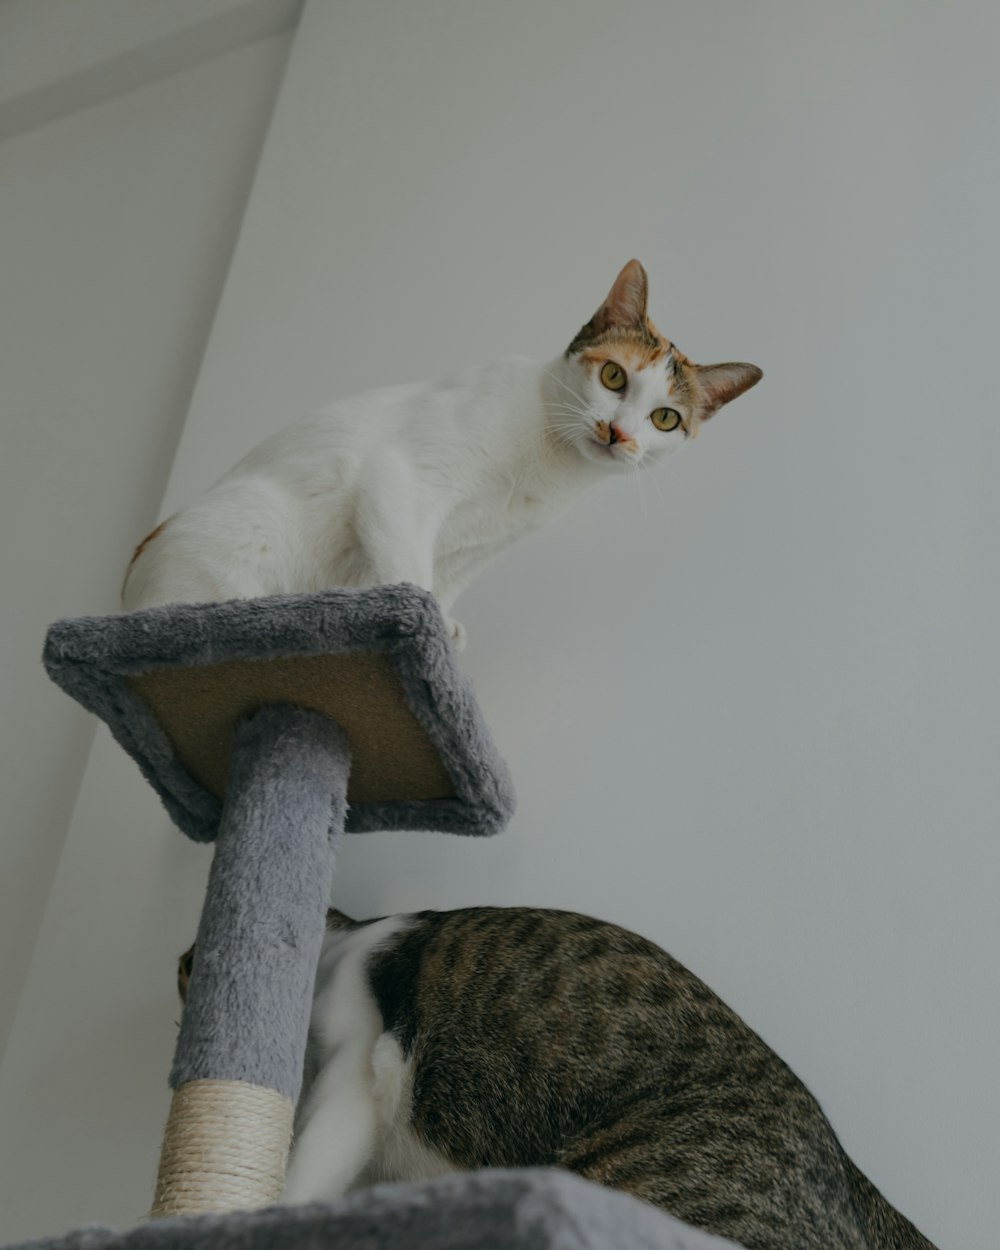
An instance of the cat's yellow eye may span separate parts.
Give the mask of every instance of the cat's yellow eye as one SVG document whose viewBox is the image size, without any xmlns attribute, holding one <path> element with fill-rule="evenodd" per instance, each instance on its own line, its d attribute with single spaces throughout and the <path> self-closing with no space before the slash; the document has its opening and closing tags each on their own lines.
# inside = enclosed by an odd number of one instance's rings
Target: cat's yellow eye
<svg viewBox="0 0 1000 1250">
<path fill-rule="evenodd" d="M 626 375 L 624 370 L 614 362 L 608 361 L 602 368 L 600 376 L 602 382 L 605 387 L 613 391 L 622 391 L 626 384 Z"/>
<path fill-rule="evenodd" d="M 660 408 L 652 412 L 651 419 L 656 428 L 665 432 L 670 432 L 679 428 L 681 424 L 681 416 L 676 410 L 669 408 Z"/>
</svg>

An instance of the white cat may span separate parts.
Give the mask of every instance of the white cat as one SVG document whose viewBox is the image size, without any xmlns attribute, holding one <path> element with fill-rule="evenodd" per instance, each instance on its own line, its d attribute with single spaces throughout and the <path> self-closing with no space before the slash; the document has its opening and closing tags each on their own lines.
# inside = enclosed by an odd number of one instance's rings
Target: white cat
<svg viewBox="0 0 1000 1250">
<path fill-rule="evenodd" d="M 282 430 L 258 445 L 199 500 L 167 519 L 139 545 L 128 568 L 122 596 L 125 611 L 173 602 L 208 602 L 319 590 L 334 586 L 365 587 L 407 581 L 433 592 L 445 613 L 490 558 L 561 512 L 581 489 L 610 472 L 621 472 L 658 461 L 679 448 L 713 412 L 760 380 L 758 367 L 740 362 L 703 367 L 692 363 L 655 329 L 647 316 L 647 277 L 635 259 L 622 269 L 604 303 L 559 358 L 545 365 L 515 357 L 464 372 L 444 381 L 394 386 L 342 400 Z M 450 621 L 453 637 L 461 645 L 462 627 Z"/>
</svg>

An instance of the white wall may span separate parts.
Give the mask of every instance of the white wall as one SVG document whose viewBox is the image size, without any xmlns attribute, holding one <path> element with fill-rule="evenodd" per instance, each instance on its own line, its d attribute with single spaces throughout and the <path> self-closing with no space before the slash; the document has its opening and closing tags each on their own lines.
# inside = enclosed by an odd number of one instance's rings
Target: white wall
<svg viewBox="0 0 1000 1250">
<path fill-rule="evenodd" d="M 275 36 L 205 66 L 16 135 L 0 144 L 0 355 L 2 443 L 0 458 L 0 562 L 2 651 L 0 655 L 0 788 L 3 832 L 0 847 L 1 1052 L 14 1016 L 94 734 L 93 721 L 52 687 L 38 662 L 46 625 L 60 616 L 115 610 L 124 563 L 137 538 L 153 524 L 288 51 L 288 37 Z M 0 1239 L 33 1231 L 48 1200 L 18 1177 L 11 1198 L 0 1198 Z M 87 1045 L 84 1030 L 66 1029 L 61 974 L 47 983 L 55 1008 L 51 1026 L 63 1072 L 74 1074 Z M 101 907 L 115 913 L 113 866 L 99 864 Z M 26 1116 L 35 1123 L 34 1091 L 23 1085 L 14 1066 L 0 1080 L 26 1097 Z M 73 918 L 80 882 L 72 879 L 64 912 Z M 58 84 L 39 51 L 36 78 Z M 30 1052 L 40 1041 L 30 1025 L 21 1035 Z M 101 965 L 90 963 L 86 979 L 101 975 Z"/>
<path fill-rule="evenodd" d="M 0 996 L 0 1045 L 2 1049 L 92 737 L 93 722 L 52 688 L 38 663 L 45 627 L 59 616 L 114 610 L 128 551 L 153 522 L 184 417 L 282 68 L 287 46 L 277 38 L 191 78 L 185 75 L 9 139 L 0 146 L 0 247 L 3 253 L 3 299 L 0 305 L 3 455 L 0 459 L 0 516 L 3 631 L 0 775 L 5 827 L 0 876 L 0 949 L 4 949 L 4 994 Z"/>
<path fill-rule="evenodd" d="M 337 902 L 358 913 L 482 902 L 555 904 L 609 916 L 658 940 L 702 975 L 774 1045 L 818 1095 L 852 1156 L 939 1245 L 986 1250 L 999 1219 L 1000 1087 L 995 1078 L 997 905 L 998 592 L 994 557 L 1000 453 L 985 369 L 995 328 L 997 175 L 993 162 L 997 12 L 984 3 L 801 4 L 526 2 L 474 7 L 449 0 L 307 5 L 167 490 L 165 512 L 205 486 L 255 438 L 319 400 L 511 351 L 555 355 L 596 305 L 621 262 L 637 254 L 651 271 L 653 318 L 696 359 L 747 357 L 765 368 L 765 381 L 639 491 L 616 480 L 556 529 L 500 562 L 458 605 L 471 636 L 465 663 L 519 786 L 520 812 L 508 833 L 486 845 L 423 835 L 375 835 L 349 843 L 338 871 Z M 21 1196 L 13 1231 L 47 1231 L 92 1217 L 125 1224 L 143 1209 L 151 1166 L 174 1008 L 171 961 L 192 933 L 202 858 L 181 843 L 112 744 L 98 735 L 0 1083 L 0 1183 Z M 42 1157 L 61 1194 L 57 1207 L 30 1188 Z M 59 1012 L 73 1020 L 72 1041 L 51 1038 Z M 94 1148 L 92 1123 L 110 1122 L 105 1150 Z"/>
<path fill-rule="evenodd" d="M 0 20 L 0 140 L 64 116 L 193 66 L 290 29 L 298 19 L 302 0 L 144 0 L 140 5 L 131 0 L 4 0 Z"/>
</svg>

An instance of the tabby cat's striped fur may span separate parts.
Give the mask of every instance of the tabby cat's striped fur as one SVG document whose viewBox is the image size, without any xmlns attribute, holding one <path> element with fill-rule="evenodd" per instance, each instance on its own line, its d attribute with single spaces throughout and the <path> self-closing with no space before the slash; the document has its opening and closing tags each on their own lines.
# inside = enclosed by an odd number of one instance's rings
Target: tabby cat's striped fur
<svg viewBox="0 0 1000 1250">
<path fill-rule="evenodd" d="M 846 1155 L 814 1097 L 761 1039 L 699 979 L 654 944 L 617 926 L 580 915 L 550 910 L 481 907 L 441 913 L 428 911 L 359 924 L 331 911 L 317 983 L 307 1076 L 286 1193 L 290 1201 L 335 1196 L 353 1185 L 379 1179 L 415 1179 L 444 1171 L 553 1164 L 638 1196 L 705 1230 L 730 1238 L 751 1250 L 933 1250 L 931 1243 L 885 1200 Z"/>
</svg>

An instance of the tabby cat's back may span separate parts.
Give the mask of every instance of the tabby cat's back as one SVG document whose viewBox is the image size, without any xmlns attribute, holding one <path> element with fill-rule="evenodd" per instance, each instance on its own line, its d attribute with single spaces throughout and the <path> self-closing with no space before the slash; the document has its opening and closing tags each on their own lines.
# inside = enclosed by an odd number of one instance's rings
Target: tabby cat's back
<svg viewBox="0 0 1000 1250">
<path fill-rule="evenodd" d="M 928 1241 L 888 1203 L 848 1159 L 814 1098 L 777 1055 L 697 977 L 651 942 L 612 924 L 572 913 L 528 908 L 471 908 L 379 920 L 383 936 L 370 942 L 366 926 L 332 914 L 329 946 L 359 952 L 382 1032 L 372 1047 L 384 1068 L 387 1054 L 395 1056 L 393 1128 L 428 1151 L 423 1170 L 557 1165 L 644 1199 L 699 1227 L 723 1235 L 753 1250 L 934 1250 Z M 373 1145 L 375 1178 L 386 1137 Z"/>
</svg>

